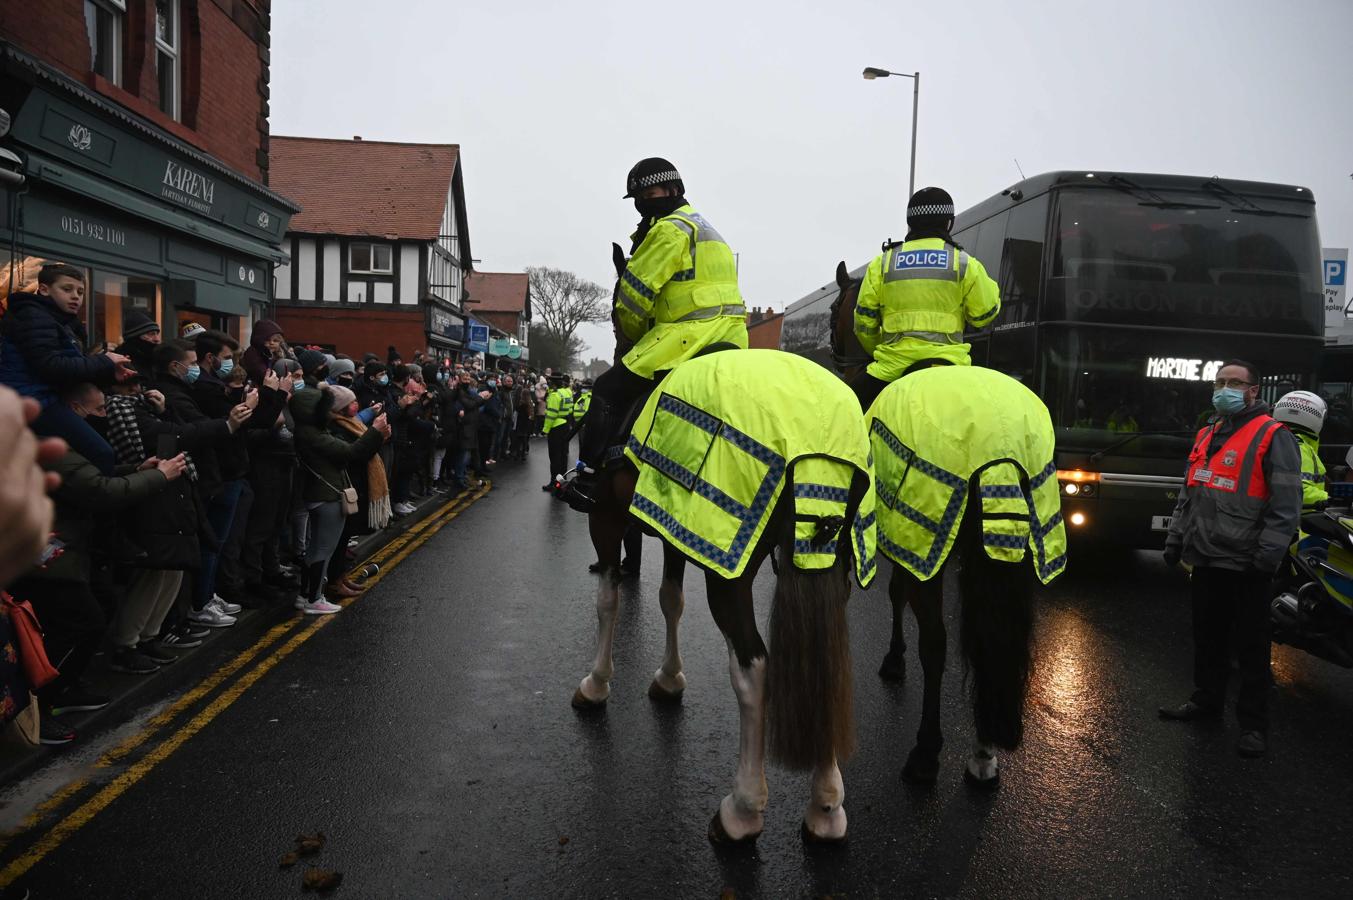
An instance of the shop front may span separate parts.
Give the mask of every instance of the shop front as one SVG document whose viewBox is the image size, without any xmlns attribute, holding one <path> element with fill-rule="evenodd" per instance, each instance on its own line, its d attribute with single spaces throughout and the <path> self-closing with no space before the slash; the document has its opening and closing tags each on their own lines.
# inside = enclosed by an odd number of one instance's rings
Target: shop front
<svg viewBox="0 0 1353 900">
<path fill-rule="evenodd" d="M 268 301 L 272 264 L 285 258 L 278 245 L 297 206 L 58 73 L 5 49 L 0 62 L 8 82 L 0 93 L 0 106 L 12 116 L 12 126 L 0 143 L 23 159 L 24 188 L 4 195 L 0 210 L 0 296 L 31 286 L 43 261 L 60 261 L 85 269 L 87 277 L 86 325 L 92 347 L 121 342 L 124 318 L 134 309 L 152 316 L 168 338 L 190 321 L 230 333 L 243 342 Z"/>
<path fill-rule="evenodd" d="M 468 348 L 464 340 L 466 326 L 464 316 L 430 302 L 426 304 L 427 314 L 427 330 L 428 352 L 431 357 L 440 360 L 460 361 Z"/>
</svg>

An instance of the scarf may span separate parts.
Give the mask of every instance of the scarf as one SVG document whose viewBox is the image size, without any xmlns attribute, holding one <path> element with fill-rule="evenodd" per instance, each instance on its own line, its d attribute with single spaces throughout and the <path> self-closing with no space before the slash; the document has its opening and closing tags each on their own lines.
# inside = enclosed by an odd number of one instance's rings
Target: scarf
<svg viewBox="0 0 1353 900">
<path fill-rule="evenodd" d="M 367 462 L 368 526 L 378 530 L 385 527 L 392 518 L 392 511 L 389 488 L 383 463 L 378 453 Z M 359 437 L 367 431 L 368 427 L 358 420 L 345 416 L 339 416 L 332 421 L 345 430 Z"/>
<path fill-rule="evenodd" d="M 106 400 L 107 439 L 115 451 L 119 464 L 137 467 L 149 457 L 145 452 L 134 406 L 139 403 L 153 413 L 153 408 L 144 398 L 126 395 L 109 395 Z M 198 479 L 198 474 L 190 454 L 185 452 L 185 474 L 195 483 Z"/>
</svg>

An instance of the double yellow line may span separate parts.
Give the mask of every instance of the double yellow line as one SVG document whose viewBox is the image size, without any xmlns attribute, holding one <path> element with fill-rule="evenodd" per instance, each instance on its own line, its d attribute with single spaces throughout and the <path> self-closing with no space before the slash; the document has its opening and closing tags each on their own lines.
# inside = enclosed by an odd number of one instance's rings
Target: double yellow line
<svg viewBox="0 0 1353 900">
<path fill-rule="evenodd" d="M 103 754 L 93 767 L 96 771 L 113 767 L 200 700 L 228 680 L 291 631 L 295 632 L 282 646 L 224 690 L 192 718 L 47 831 L 33 846 L 0 870 L 0 888 L 7 887 L 65 841 L 231 705 L 253 684 L 333 619 L 325 615 L 300 624 L 294 618 L 273 627 L 264 636 L 149 721 L 144 729 Z M 374 586 L 424 543 L 492 488 L 487 484 L 459 497 L 408 530 L 353 569 L 353 576 L 371 562 L 380 565 L 379 571 L 364 582 L 367 588 Z M 10 840 L 31 830 L 91 784 L 91 778 L 80 778 L 68 784 L 38 806 L 25 820 Z M 339 602 L 346 608 L 365 594 Z M 0 843 L 1 853 L 10 841 Z"/>
</svg>

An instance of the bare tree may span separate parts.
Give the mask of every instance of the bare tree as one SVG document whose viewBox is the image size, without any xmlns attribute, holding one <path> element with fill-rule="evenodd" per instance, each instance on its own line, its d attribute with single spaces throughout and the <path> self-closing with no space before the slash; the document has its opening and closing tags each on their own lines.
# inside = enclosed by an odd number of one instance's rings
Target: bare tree
<svg viewBox="0 0 1353 900">
<path fill-rule="evenodd" d="M 607 321 L 610 313 L 610 291 L 571 272 L 545 267 L 527 267 L 526 272 L 529 279 L 532 312 L 540 327 L 556 336 L 566 346 L 581 323 Z"/>
</svg>

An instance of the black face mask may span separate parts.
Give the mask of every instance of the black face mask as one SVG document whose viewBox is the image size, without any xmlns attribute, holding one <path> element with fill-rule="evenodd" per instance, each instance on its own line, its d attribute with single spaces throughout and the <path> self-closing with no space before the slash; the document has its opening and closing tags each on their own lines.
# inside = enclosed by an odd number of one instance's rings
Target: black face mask
<svg viewBox="0 0 1353 900">
<path fill-rule="evenodd" d="M 635 197 L 634 202 L 635 207 L 639 214 L 646 219 L 659 218 L 669 215 L 686 203 L 685 198 L 680 196 L 675 197 L 665 196 L 663 197 L 645 198 Z"/>
<path fill-rule="evenodd" d="M 354 376 L 349 374 L 341 375 L 336 379 L 338 384 L 347 387 L 351 387 L 354 382 Z"/>
</svg>

